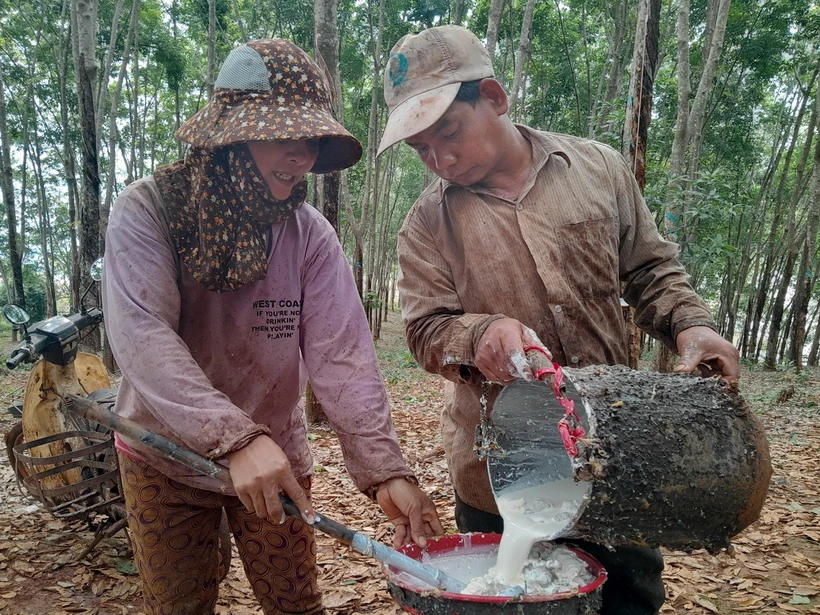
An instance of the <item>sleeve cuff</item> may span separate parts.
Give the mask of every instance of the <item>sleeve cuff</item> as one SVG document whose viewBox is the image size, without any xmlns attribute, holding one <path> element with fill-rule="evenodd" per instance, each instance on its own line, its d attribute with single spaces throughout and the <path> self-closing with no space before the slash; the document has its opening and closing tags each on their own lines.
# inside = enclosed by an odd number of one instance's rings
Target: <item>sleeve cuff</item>
<svg viewBox="0 0 820 615">
<path fill-rule="evenodd" d="M 377 502 L 377 493 L 386 482 L 395 478 L 402 478 L 407 481 L 418 487 L 419 483 L 418 479 L 413 475 L 401 475 L 391 477 L 372 485 L 363 490 L 364 494 L 373 501 Z"/>
<path fill-rule="evenodd" d="M 267 426 L 259 424 L 255 424 L 240 432 L 231 439 L 205 454 L 206 458 L 213 459 L 223 457 L 246 446 L 257 437 L 261 435 L 270 436 L 270 431 Z"/>
<path fill-rule="evenodd" d="M 704 326 L 709 328 L 718 333 L 717 326 L 711 318 L 706 319 L 702 318 L 700 319 L 687 319 L 674 323 L 672 331 L 672 340 L 675 345 L 678 334 L 687 329 L 697 326 Z"/>
</svg>

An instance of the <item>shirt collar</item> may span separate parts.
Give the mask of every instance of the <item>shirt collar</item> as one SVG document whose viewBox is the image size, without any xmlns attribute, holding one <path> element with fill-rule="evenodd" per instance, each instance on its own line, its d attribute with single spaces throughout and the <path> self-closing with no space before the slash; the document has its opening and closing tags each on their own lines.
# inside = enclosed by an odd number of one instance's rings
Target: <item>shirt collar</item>
<svg viewBox="0 0 820 615">
<path fill-rule="evenodd" d="M 540 170 L 553 154 L 559 156 L 565 160 L 568 167 L 571 167 L 571 160 L 567 152 L 563 147 L 564 144 L 558 139 L 554 133 L 542 132 L 521 124 L 514 124 L 521 134 L 531 143 L 533 151 L 533 163 L 537 170 Z"/>
<path fill-rule="evenodd" d="M 552 156 L 555 155 L 561 157 L 566 163 L 568 168 L 571 167 L 571 160 L 561 141 L 555 138 L 555 133 L 544 132 L 533 129 L 525 125 L 516 123 L 515 126 L 519 131 L 530 143 L 532 147 L 533 157 L 533 166 L 538 173 Z M 440 187 L 440 193 L 442 197 L 447 190 L 452 187 L 463 188 L 472 192 L 483 192 L 482 189 L 456 185 L 445 179 L 439 177 Z"/>
</svg>

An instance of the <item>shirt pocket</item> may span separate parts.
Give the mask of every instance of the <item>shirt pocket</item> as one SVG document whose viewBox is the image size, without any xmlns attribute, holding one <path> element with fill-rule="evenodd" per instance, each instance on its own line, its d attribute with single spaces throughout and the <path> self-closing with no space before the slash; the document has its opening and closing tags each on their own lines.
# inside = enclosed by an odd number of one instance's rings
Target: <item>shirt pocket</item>
<svg viewBox="0 0 820 615">
<path fill-rule="evenodd" d="M 592 298 L 609 297 L 620 294 L 618 268 L 617 234 L 615 230 L 615 218 L 609 217 L 564 225 L 558 228 L 558 243 L 560 247 L 560 260 L 565 280 L 572 292 L 583 298 Z"/>
</svg>

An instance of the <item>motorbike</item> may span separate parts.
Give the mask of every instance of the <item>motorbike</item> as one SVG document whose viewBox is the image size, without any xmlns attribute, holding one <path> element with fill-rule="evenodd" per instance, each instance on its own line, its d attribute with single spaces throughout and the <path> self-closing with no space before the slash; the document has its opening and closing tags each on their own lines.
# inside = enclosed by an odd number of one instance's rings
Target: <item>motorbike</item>
<svg viewBox="0 0 820 615">
<path fill-rule="evenodd" d="M 94 538 L 77 560 L 82 559 L 104 538 L 114 535 L 126 526 L 126 516 L 112 431 L 93 421 L 86 420 L 68 411 L 65 401 L 67 395 L 78 395 L 113 409 L 116 396 L 104 364 L 96 355 L 79 351 L 81 337 L 103 321 L 103 313 L 98 307 L 84 307 L 84 300 L 93 285 L 101 280 L 102 263 L 101 259 L 92 266 L 92 283 L 82 295 L 79 311 L 66 315 L 56 315 L 29 326 L 30 316 L 23 308 L 11 303 L 3 307 L 4 317 L 23 331 L 23 341 L 13 350 L 5 364 L 10 370 L 24 363 L 33 364 L 22 401 L 8 408 L 11 413 L 20 415 L 20 419 L 5 436 L 7 454 L 22 492 L 37 501 L 56 518 L 64 521 L 85 520 L 95 532 Z"/>
</svg>

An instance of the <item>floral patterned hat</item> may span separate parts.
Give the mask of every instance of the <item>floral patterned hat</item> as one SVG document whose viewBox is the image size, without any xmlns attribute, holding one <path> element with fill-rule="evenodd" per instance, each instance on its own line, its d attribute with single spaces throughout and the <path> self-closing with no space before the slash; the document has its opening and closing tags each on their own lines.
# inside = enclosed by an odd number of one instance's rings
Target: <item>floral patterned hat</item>
<svg viewBox="0 0 820 615">
<path fill-rule="evenodd" d="M 353 166 L 362 156 L 362 144 L 334 119 L 331 110 L 331 100 L 324 74 L 313 59 L 291 42 L 283 39 L 263 39 L 249 42 L 234 49 L 226 59 L 216 80 L 214 95 L 209 103 L 180 127 L 174 134 L 179 140 L 210 151 L 231 144 L 257 140 L 262 141 L 291 140 L 310 138 L 320 138 L 320 152 L 312 171 L 316 173 L 327 173 Z"/>
</svg>

